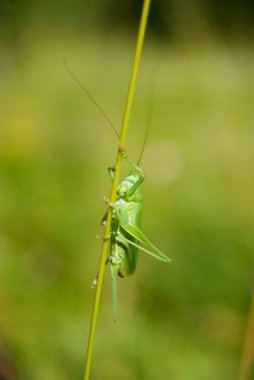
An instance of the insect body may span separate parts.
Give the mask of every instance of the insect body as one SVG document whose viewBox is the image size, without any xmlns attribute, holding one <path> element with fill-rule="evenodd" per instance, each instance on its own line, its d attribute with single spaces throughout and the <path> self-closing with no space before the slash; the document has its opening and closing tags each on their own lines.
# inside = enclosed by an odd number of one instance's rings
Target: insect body
<svg viewBox="0 0 254 380">
<path fill-rule="evenodd" d="M 110 254 L 106 263 L 110 263 L 111 267 L 112 280 L 113 284 L 113 308 L 114 318 L 116 321 L 117 303 L 117 278 L 130 275 L 135 271 L 139 249 L 143 251 L 163 262 L 170 262 L 169 258 L 151 243 L 141 230 L 142 206 L 142 197 L 140 187 L 145 178 L 143 172 L 138 166 L 142 156 L 148 134 L 148 128 L 146 134 L 140 157 L 137 165 L 131 161 L 124 150 L 122 152 L 123 158 L 131 165 L 132 169 L 129 175 L 120 182 L 117 189 L 117 196 L 114 204 L 109 204 L 112 209 L 112 216 L 110 240 Z M 97 102 L 68 67 L 67 63 L 65 62 L 66 69 L 71 76 L 86 94 L 105 118 L 115 133 L 118 139 L 120 139 L 119 134 L 106 114 Z M 114 177 L 114 168 L 110 167 L 108 170 L 112 181 Z M 92 287 L 97 286 L 97 276 L 92 283 Z M 102 221 L 102 223 L 106 222 L 107 216 L 107 212 Z"/>
<path fill-rule="evenodd" d="M 109 205 L 112 209 L 112 216 L 110 242 L 110 253 L 108 261 L 111 266 L 111 270 L 113 286 L 113 306 L 114 320 L 116 320 L 117 306 L 117 276 L 122 277 L 130 275 L 135 271 L 139 249 L 149 254 L 159 260 L 165 262 L 170 262 L 169 258 L 152 244 L 144 234 L 141 229 L 142 209 L 142 196 L 140 187 L 145 178 L 143 171 L 128 158 L 127 154 L 123 153 L 123 157 L 128 161 L 132 168 L 130 174 L 119 183 L 117 190 L 117 197 L 115 203 Z M 107 169 L 112 180 L 114 176 L 114 168 Z M 107 218 L 105 214 L 103 221 Z"/>
</svg>

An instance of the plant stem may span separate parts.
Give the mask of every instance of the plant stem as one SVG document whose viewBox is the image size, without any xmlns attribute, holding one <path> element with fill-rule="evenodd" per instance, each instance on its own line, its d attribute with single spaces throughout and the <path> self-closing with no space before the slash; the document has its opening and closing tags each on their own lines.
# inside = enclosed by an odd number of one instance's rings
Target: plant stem
<svg viewBox="0 0 254 380">
<path fill-rule="evenodd" d="M 144 0 L 143 5 L 137 40 L 133 63 L 131 72 L 130 79 L 124 111 L 119 143 L 116 159 L 114 179 L 112 185 L 110 199 L 110 203 L 114 204 L 116 197 L 116 193 L 119 180 L 122 158 L 122 153 L 124 146 L 128 127 L 131 108 L 132 104 L 138 69 L 144 39 L 148 16 L 151 0 Z M 98 279 L 93 307 L 87 351 L 84 374 L 84 380 L 89 380 L 91 364 L 92 353 L 94 342 L 95 332 L 98 315 L 104 273 L 105 265 L 109 242 L 108 238 L 103 240 L 103 241 L 98 273 Z M 105 238 L 110 235 L 112 215 L 112 208 L 109 206 L 104 234 Z"/>
<path fill-rule="evenodd" d="M 247 380 L 251 378 L 251 374 L 253 374 L 254 368 L 254 286 L 253 284 L 252 296 L 249 310 L 247 323 L 244 342 L 242 356 L 240 366 L 239 380 Z"/>
</svg>

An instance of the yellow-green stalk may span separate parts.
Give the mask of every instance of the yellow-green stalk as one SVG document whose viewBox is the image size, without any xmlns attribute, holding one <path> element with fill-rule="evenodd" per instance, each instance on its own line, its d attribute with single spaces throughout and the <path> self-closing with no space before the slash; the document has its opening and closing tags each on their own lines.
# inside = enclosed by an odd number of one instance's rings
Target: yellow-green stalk
<svg viewBox="0 0 254 380">
<path fill-rule="evenodd" d="M 116 192 L 119 180 L 122 158 L 122 151 L 124 147 L 129 122 L 130 114 L 134 92 L 141 53 L 143 45 L 148 16 L 151 0 L 144 0 L 139 28 L 138 35 L 134 57 L 130 79 L 127 95 L 122 124 L 118 149 L 116 159 L 114 179 L 112 185 L 110 197 L 110 203 L 114 204 L 116 196 Z M 84 376 L 83 380 L 89 380 L 93 347 L 97 320 L 99 308 L 104 272 L 106 259 L 108 248 L 108 240 L 104 239 L 103 241 L 98 273 L 98 281 L 96 289 L 89 334 Z M 104 234 L 104 236 L 109 236 L 110 232 L 112 215 L 112 210 L 109 206 Z"/>
</svg>

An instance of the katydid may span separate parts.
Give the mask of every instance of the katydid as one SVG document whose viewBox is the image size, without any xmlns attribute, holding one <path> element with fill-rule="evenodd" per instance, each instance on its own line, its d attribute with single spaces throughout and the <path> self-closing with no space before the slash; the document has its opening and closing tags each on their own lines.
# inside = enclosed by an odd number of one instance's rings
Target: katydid
<svg viewBox="0 0 254 380">
<path fill-rule="evenodd" d="M 117 310 L 117 278 L 128 276 L 134 273 L 137 264 L 138 252 L 140 250 L 163 262 L 170 262 L 170 259 L 150 242 L 141 229 L 142 211 L 142 196 L 140 187 L 145 178 L 144 174 L 139 165 L 145 146 L 148 133 L 148 128 L 139 160 L 137 164 L 133 163 L 128 156 L 124 148 L 121 152 L 122 156 L 130 165 L 131 169 L 130 174 L 118 184 L 116 200 L 113 204 L 107 203 L 112 209 L 112 216 L 110 237 L 110 252 L 106 264 L 110 263 L 113 289 L 113 311 L 114 319 L 116 322 Z M 65 61 L 65 66 L 67 70 L 72 77 L 82 89 L 103 115 L 116 134 L 119 141 L 119 134 L 106 114 L 97 102 L 77 78 L 69 68 Z M 112 181 L 114 177 L 114 167 L 108 167 L 108 173 Z M 97 278 L 92 281 L 92 287 L 97 286 Z M 102 224 L 105 224 L 107 217 L 107 212 L 102 220 Z"/>
<path fill-rule="evenodd" d="M 169 258 L 151 243 L 141 230 L 142 208 L 142 197 L 140 187 L 145 177 L 143 172 L 137 165 L 132 162 L 123 150 L 123 158 L 130 164 L 131 168 L 130 174 L 120 182 L 117 188 L 117 197 L 115 202 L 109 205 L 112 209 L 112 216 L 110 240 L 110 253 L 107 262 L 110 262 L 113 288 L 113 311 L 114 319 L 116 322 L 117 310 L 117 278 L 131 275 L 135 270 L 137 262 L 138 250 L 143 251 L 157 259 L 163 262 L 170 262 Z M 114 168 L 109 166 L 108 171 L 112 180 L 114 177 Z M 104 223 L 107 216 L 107 212 L 102 221 Z M 144 244 L 144 247 L 139 244 Z"/>
</svg>

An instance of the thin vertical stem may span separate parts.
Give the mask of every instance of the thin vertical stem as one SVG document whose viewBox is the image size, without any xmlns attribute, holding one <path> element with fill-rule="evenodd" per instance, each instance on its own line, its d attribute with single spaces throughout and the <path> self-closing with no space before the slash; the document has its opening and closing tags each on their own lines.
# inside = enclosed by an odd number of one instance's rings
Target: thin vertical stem
<svg viewBox="0 0 254 380">
<path fill-rule="evenodd" d="M 135 86 L 142 48 L 144 39 L 148 16 L 151 0 L 144 0 L 143 5 L 137 40 L 133 63 L 130 78 L 123 118 L 118 149 L 116 159 L 114 179 L 112 185 L 110 197 L 110 203 L 114 203 L 116 198 L 116 193 L 119 180 L 122 158 L 122 151 L 124 147 L 129 121 Z M 95 296 L 90 327 L 84 375 L 84 380 L 89 380 L 93 347 L 94 343 L 95 332 L 98 315 L 101 293 L 106 259 L 109 242 L 106 238 L 103 241 L 101 254 L 98 273 L 98 279 Z M 109 206 L 104 234 L 105 237 L 109 236 L 111 227 L 112 214 L 112 210 Z"/>
<path fill-rule="evenodd" d="M 245 336 L 242 355 L 240 367 L 239 380 L 246 380 L 250 379 L 252 369 L 253 371 L 254 369 L 254 284 L 253 286 L 252 295 L 248 317 Z"/>
</svg>

